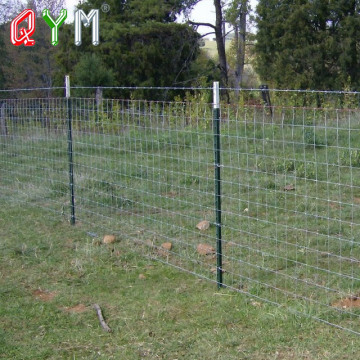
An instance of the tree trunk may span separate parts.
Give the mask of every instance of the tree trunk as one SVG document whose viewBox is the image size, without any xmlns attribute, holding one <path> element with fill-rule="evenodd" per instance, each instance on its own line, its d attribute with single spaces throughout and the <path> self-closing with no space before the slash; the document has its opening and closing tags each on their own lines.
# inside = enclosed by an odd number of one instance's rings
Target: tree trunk
<svg viewBox="0 0 360 360">
<path fill-rule="evenodd" d="M 236 60 L 235 79 L 236 97 L 238 97 L 239 92 L 238 88 L 242 85 L 245 61 L 245 52 L 246 32 L 246 28 L 247 14 L 246 10 L 242 4 L 240 11 L 239 18 L 239 25 L 236 25 L 235 28 L 236 54 Z"/>
<path fill-rule="evenodd" d="M 215 35 L 217 46 L 217 50 L 219 58 L 219 64 L 221 72 L 221 76 L 224 87 L 228 85 L 228 77 L 227 64 L 225 48 L 225 40 L 223 36 L 223 20 L 221 0 L 214 0 L 215 11 L 216 15 L 215 30 Z"/>
</svg>

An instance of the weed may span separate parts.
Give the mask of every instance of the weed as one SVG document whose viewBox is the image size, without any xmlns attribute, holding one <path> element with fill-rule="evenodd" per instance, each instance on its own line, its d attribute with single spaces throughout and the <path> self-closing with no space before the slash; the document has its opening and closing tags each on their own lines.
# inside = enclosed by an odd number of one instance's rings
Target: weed
<svg viewBox="0 0 360 360">
<path fill-rule="evenodd" d="M 360 167 L 360 150 L 356 149 L 344 149 L 346 150 L 342 150 L 340 157 L 340 164 L 341 166 L 345 166 Z"/>
<path fill-rule="evenodd" d="M 308 146 L 319 148 L 326 146 L 327 144 L 326 140 L 325 140 L 318 135 L 316 134 L 314 130 L 310 128 L 311 129 L 306 129 L 304 133 L 304 143 Z"/>
</svg>

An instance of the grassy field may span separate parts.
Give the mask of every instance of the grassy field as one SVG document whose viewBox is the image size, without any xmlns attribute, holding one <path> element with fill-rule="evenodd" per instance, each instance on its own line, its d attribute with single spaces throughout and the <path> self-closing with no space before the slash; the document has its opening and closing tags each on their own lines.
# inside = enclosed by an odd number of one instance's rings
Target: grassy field
<svg viewBox="0 0 360 360">
<path fill-rule="evenodd" d="M 215 285 L 142 256 L 132 251 L 126 242 L 121 239 L 113 245 L 104 245 L 85 234 L 86 229 L 79 225 L 72 227 L 66 222 L 49 217 L 47 213 L 38 208 L 24 206 L 1 198 L 0 212 L 0 358 L 7 359 L 258 359 L 355 359 L 360 350 L 360 344 L 358 338 L 348 333 L 290 313 L 287 308 L 268 305 L 250 297 L 224 289 L 217 291 Z M 113 333 L 107 333 L 101 328 L 95 312 L 91 307 L 95 303 L 99 304 Z"/>
<path fill-rule="evenodd" d="M 217 58 L 217 48 L 216 41 L 207 39 L 205 39 L 205 45 L 201 48 L 207 53 L 209 57 L 213 58 Z M 226 50 L 228 51 L 231 45 L 231 41 L 226 41 Z"/>
<path fill-rule="evenodd" d="M 360 251 L 360 158 L 359 139 L 360 121 L 356 110 L 276 108 L 272 117 L 262 106 L 223 107 L 221 124 L 223 215 L 222 227 L 224 283 L 229 289 L 215 292 L 216 258 L 213 249 L 205 256 L 196 249 L 201 243 L 215 248 L 214 193 L 214 163 L 211 107 L 199 105 L 104 101 L 103 111 L 97 114 L 82 100 L 74 105 L 73 133 L 76 227 L 69 226 L 68 141 L 65 122 L 55 117 L 49 122 L 26 118 L 9 126 L 9 134 L 0 142 L 0 186 L 3 205 L 2 231 L 4 262 L 3 280 L 21 284 L 13 289 L 26 291 L 31 309 L 34 302 L 43 308 L 57 309 L 55 332 L 67 329 L 60 321 L 81 318 L 96 321 L 94 310 L 88 309 L 90 303 L 99 302 L 119 334 L 125 325 L 130 333 L 119 349 L 109 344 L 110 353 L 127 351 L 125 359 L 146 356 L 150 358 L 221 358 L 290 359 L 345 358 L 357 350 L 356 337 L 327 328 L 308 319 L 317 319 L 359 333 Z M 92 338 L 79 348 L 72 349 L 58 357 L 87 352 L 95 357 Z M 108 233 L 116 235 L 120 241 L 113 247 L 100 246 L 103 235 Z M 121 318 L 126 314 L 140 323 L 147 320 L 157 326 L 139 325 L 137 329 Z M 209 230 L 201 231 L 195 227 L 202 219 L 210 222 Z M 197 274 L 197 279 L 162 264 L 163 263 Z M 31 280 L 16 280 L 18 269 L 21 275 L 39 280 L 30 286 Z M 309 345 L 314 336 L 318 331 L 320 339 L 316 348 Z M 83 312 L 70 310 L 80 304 L 86 305 Z M 103 358 L 111 358 L 97 342 Z M 170 252 L 162 248 L 165 242 L 172 243 Z M 31 270 L 19 264 L 30 260 Z M 280 327 L 279 336 L 273 333 L 274 327 Z M 100 338 L 114 339 L 100 332 Z M 302 342 L 288 339 L 302 336 Z M 243 348 L 239 336 L 250 348 Z M 3 300 L 9 307 L 15 302 Z M 51 293 L 51 300 L 43 301 Z M 82 294 L 73 299 L 77 291 Z M 224 344 L 219 340 L 228 337 Z"/>
<path fill-rule="evenodd" d="M 202 49 L 207 53 L 209 57 L 214 58 L 218 57 L 217 56 L 217 53 L 216 42 L 211 40 L 207 40 L 206 38 L 205 42 L 205 46 Z"/>
</svg>

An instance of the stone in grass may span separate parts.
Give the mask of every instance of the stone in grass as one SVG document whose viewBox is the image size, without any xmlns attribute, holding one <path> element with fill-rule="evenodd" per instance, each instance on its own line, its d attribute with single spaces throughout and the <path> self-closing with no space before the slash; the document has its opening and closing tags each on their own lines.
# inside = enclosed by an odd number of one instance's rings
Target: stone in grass
<svg viewBox="0 0 360 360">
<path fill-rule="evenodd" d="M 197 252 L 201 255 L 211 255 L 215 254 L 216 251 L 215 250 L 213 247 L 207 244 L 199 244 L 197 247 Z"/>
<path fill-rule="evenodd" d="M 170 242 L 166 242 L 162 244 L 161 247 L 163 249 L 169 251 L 171 251 L 172 247 L 172 243 Z"/>
<path fill-rule="evenodd" d="M 170 255 L 169 251 L 170 252 L 172 248 L 172 243 L 168 242 L 164 242 L 166 243 L 163 243 L 158 251 L 158 255 L 166 257 Z"/>
<path fill-rule="evenodd" d="M 111 244 L 115 242 L 116 240 L 116 239 L 115 235 L 105 235 L 103 239 L 103 243 L 106 244 Z"/>
<path fill-rule="evenodd" d="M 208 230 L 210 226 L 210 222 L 206 220 L 202 220 L 204 221 L 199 222 L 196 226 L 199 230 L 204 231 Z"/>
</svg>

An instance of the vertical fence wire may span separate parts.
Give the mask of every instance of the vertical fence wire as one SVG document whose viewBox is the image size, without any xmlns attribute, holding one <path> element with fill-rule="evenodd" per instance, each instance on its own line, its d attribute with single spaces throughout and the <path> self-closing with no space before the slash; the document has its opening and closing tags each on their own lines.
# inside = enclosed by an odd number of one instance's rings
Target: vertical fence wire
<svg viewBox="0 0 360 360">
<path fill-rule="evenodd" d="M 230 114 L 221 134 L 222 147 L 223 225 L 224 260 L 226 273 L 224 284 L 255 297 L 285 306 L 292 310 L 331 324 L 346 328 L 358 333 L 360 280 L 359 203 L 357 199 L 359 192 L 359 118 L 357 109 L 344 109 L 273 107 L 271 114 L 265 106 L 245 106 L 236 110 L 229 106 L 222 112 Z"/>
<path fill-rule="evenodd" d="M 264 106 L 259 92 L 248 94 L 235 105 L 222 105 L 221 113 L 215 115 L 211 105 L 200 102 L 173 102 L 71 97 L 71 117 L 67 99 L 2 99 L 0 105 L 0 199 L 46 208 L 52 214 L 70 223 L 72 218 L 69 184 L 75 184 L 74 201 L 77 222 L 91 237 L 100 237 L 110 232 L 132 247 L 153 258 L 222 285 L 355 333 L 359 334 L 360 278 L 360 149 L 359 145 L 360 113 L 347 97 L 326 105 L 321 93 L 316 99 L 323 101 L 324 107 L 312 107 L 308 93 L 294 105 L 283 104 L 282 94 L 270 92 L 271 108 Z M 220 159 L 213 155 L 221 151 L 221 221 L 214 214 L 214 182 Z M 69 117 L 71 121 L 73 180 L 69 179 Z M 221 249 L 215 244 L 214 235 L 220 229 L 221 244 Z M 214 145 L 214 129 L 219 146 Z"/>
<path fill-rule="evenodd" d="M 184 103 L 150 102 L 135 100 L 116 100 L 102 99 L 101 105 L 79 98 L 73 98 L 73 135 L 77 220 L 89 229 L 89 234 L 101 237 L 106 232 L 110 231 L 126 242 L 149 255 L 162 261 L 209 278 L 216 272 L 215 245 L 211 232 L 198 229 L 196 225 L 202 221 L 209 221 L 213 225 L 213 176 L 209 174 L 213 168 L 213 153 L 212 112 L 209 104 L 189 105 Z M 200 254 L 197 249 L 200 244 L 208 246 L 205 254 Z"/>
<path fill-rule="evenodd" d="M 59 214 L 65 215 L 66 202 L 64 198 L 68 187 L 67 169 L 64 160 L 67 156 L 66 141 L 66 107 L 63 99 L 7 99 L 3 100 L 3 118 L 7 128 L 7 133 L 1 136 L 0 140 L 1 158 L 1 168 L 0 179 L 1 196 L 5 199 L 11 199 L 12 202 L 38 206 L 46 209 L 54 215 Z"/>
</svg>

